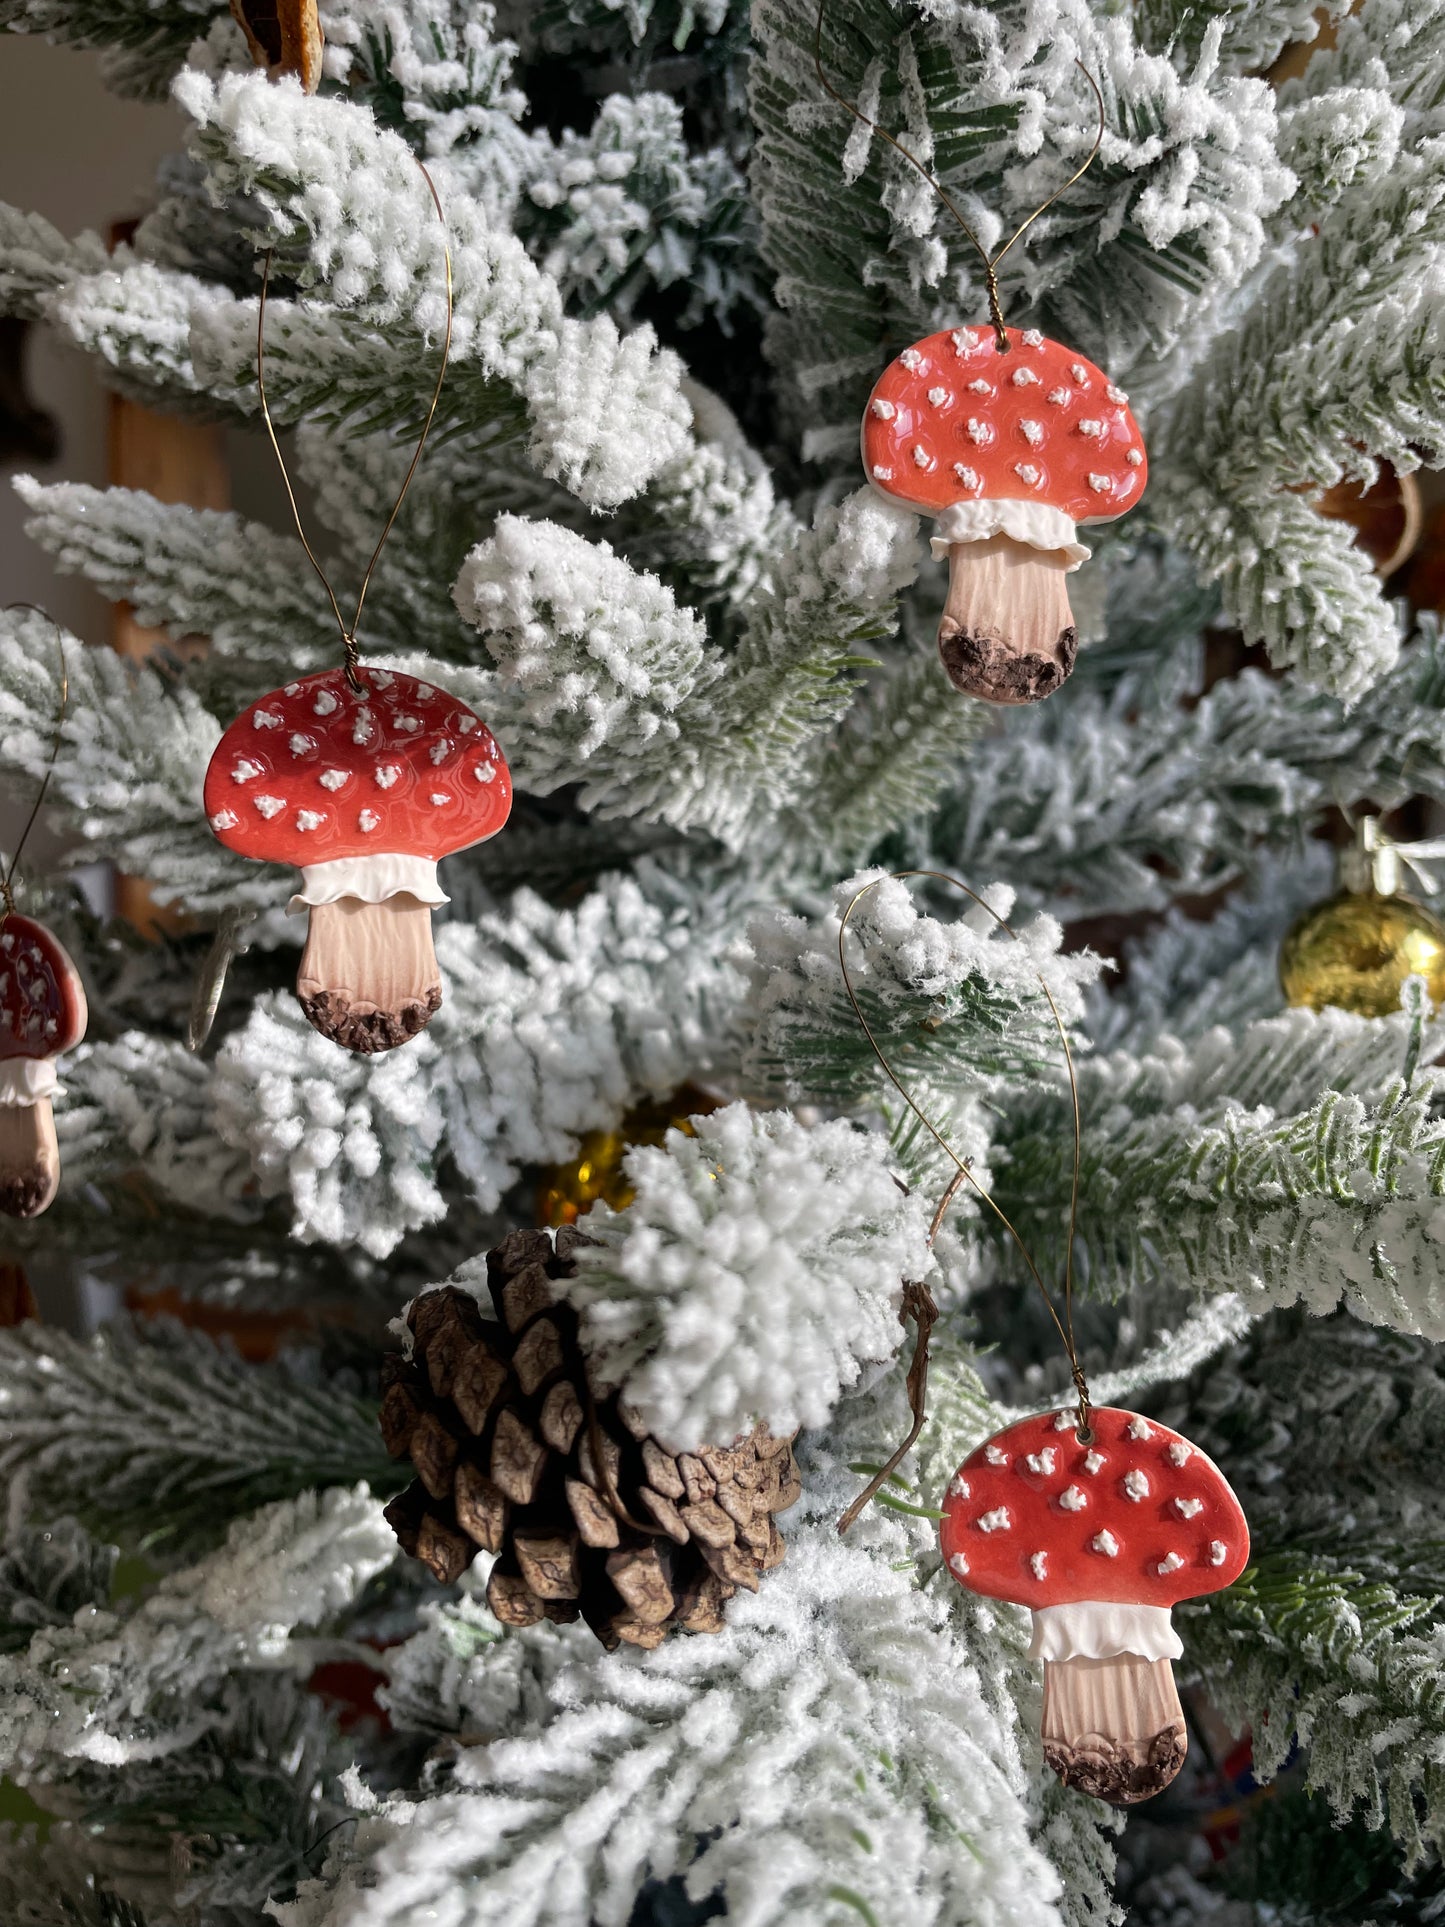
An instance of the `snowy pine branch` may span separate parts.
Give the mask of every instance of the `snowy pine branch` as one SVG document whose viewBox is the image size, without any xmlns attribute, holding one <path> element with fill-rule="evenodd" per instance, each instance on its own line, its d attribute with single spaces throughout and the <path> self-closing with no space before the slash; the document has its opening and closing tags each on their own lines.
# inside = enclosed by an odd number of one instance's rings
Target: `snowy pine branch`
<svg viewBox="0 0 1445 1927">
<path fill-rule="evenodd" d="M 347 1391 L 283 1366 L 256 1367 L 200 1336 L 169 1325 L 114 1326 L 85 1344 L 56 1330 L 29 1324 L 0 1334 L 0 1398 L 6 1418 L 0 1458 L 13 1516 L 45 1521 L 70 1512 L 111 1537 L 171 1556 L 214 1542 L 229 1519 L 274 1501 L 294 1498 L 310 1488 L 373 1479 L 383 1491 L 396 1482 L 376 1432 L 374 1405 Z"/>
<path fill-rule="evenodd" d="M 865 1364 L 888 1357 L 903 1340 L 897 1313 L 903 1281 L 924 1275 L 928 1202 L 906 1194 L 889 1168 L 886 1143 L 839 1120 L 806 1127 L 786 1113 L 755 1113 L 740 1103 L 693 1122 L 693 1136 L 671 1131 L 664 1148 L 634 1147 L 625 1166 L 637 1197 L 624 1213 L 596 1207 L 586 1220 L 590 1243 L 577 1250 L 577 1276 L 560 1287 L 580 1311 L 582 1340 L 599 1383 L 620 1387 L 656 1434 L 678 1450 L 733 1437 L 759 1419 L 777 1434 L 821 1425 Z"/>
</svg>

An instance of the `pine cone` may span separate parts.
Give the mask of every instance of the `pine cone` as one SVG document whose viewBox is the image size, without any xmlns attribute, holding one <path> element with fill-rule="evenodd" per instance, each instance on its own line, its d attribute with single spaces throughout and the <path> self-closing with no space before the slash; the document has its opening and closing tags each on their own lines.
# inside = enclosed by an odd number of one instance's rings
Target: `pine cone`
<svg viewBox="0 0 1445 1927">
<path fill-rule="evenodd" d="M 488 1604 L 500 1621 L 515 1626 L 582 1618 L 610 1652 L 623 1641 L 651 1649 L 675 1626 L 697 1633 L 721 1630 L 723 1605 L 740 1586 L 756 1592 L 760 1574 L 781 1562 L 785 1548 L 773 1516 L 795 1503 L 802 1490 L 790 1442 L 759 1428 L 729 1445 L 673 1455 L 651 1437 L 636 1413 L 612 1394 L 593 1401 L 573 1310 L 555 1300 L 549 1280 L 574 1274 L 573 1252 L 586 1237 L 564 1228 L 556 1234 L 519 1229 L 487 1255 L 488 1284 L 499 1322 L 485 1318 L 473 1296 L 453 1286 L 425 1294 L 410 1307 L 413 1360 L 391 1359 L 381 1410 L 381 1430 L 392 1457 L 410 1456 L 418 1477 L 385 1511 L 403 1549 L 450 1584 L 482 1549 L 499 1555 L 487 1585 Z"/>
</svg>

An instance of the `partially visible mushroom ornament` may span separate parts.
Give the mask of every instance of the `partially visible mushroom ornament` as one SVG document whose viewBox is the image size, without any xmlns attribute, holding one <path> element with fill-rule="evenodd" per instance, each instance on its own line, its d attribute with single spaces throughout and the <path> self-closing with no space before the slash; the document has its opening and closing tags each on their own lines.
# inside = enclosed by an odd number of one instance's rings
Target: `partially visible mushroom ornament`
<svg viewBox="0 0 1445 1927">
<path fill-rule="evenodd" d="M 42 923 L 12 911 L 0 918 L 0 1212 L 23 1220 L 41 1215 L 53 1201 L 59 1185 L 60 1159 L 51 1103 L 58 1087 L 57 1058 L 84 1039 L 88 1010 L 80 977 L 62 944 Z"/>
<path fill-rule="evenodd" d="M 309 912 L 309 934 L 298 973 L 297 995 L 308 1021 L 340 1045 L 365 1054 L 391 1049 L 419 1033 L 442 1002 L 442 986 L 431 934 L 431 909 L 446 902 L 437 878 L 437 860 L 485 841 L 504 826 L 512 804 L 508 764 L 486 724 L 458 699 L 407 674 L 362 667 L 355 688 L 343 668 L 303 677 L 253 703 L 225 732 L 208 766 L 204 792 L 206 815 L 218 840 L 245 856 L 298 866 L 302 884 L 289 907 Z"/>
<path fill-rule="evenodd" d="M 939 332 L 900 352 L 875 385 L 862 421 L 862 455 L 869 481 L 884 495 L 935 515 L 933 553 L 949 560 L 949 590 L 938 632 L 939 654 L 956 689 L 992 703 L 1019 704 L 1039 701 L 1059 687 L 1073 669 L 1078 640 L 1065 580 L 1092 552 L 1077 539 L 1078 527 L 1110 521 L 1136 505 L 1148 478 L 1144 444 L 1126 396 L 1094 363 L 1036 331 L 978 326 Z"/>
<path fill-rule="evenodd" d="M 1183 1651 L 1170 1617 L 1173 1604 L 1228 1587 L 1249 1559 L 1249 1535 L 1244 1513 L 1222 1473 L 1200 1449 L 1158 1422 L 1116 1408 L 1092 1408 L 1087 1433 L 1080 1433 L 1076 1407 L 1020 1420 L 978 1447 L 961 1465 L 945 1495 L 940 1537 L 947 1570 L 967 1590 L 1032 1608 L 1031 1656 L 1044 1664 L 1042 1731 L 1045 1757 L 1064 1783 L 1117 1805 L 1131 1805 L 1158 1794 L 1178 1774 L 1187 1750 L 1187 1733 L 1170 1663 Z"/>
</svg>

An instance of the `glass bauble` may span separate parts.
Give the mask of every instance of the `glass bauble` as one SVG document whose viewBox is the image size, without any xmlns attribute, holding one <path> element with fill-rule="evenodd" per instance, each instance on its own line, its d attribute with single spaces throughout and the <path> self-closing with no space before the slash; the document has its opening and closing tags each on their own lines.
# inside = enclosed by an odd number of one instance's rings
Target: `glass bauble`
<svg viewBox="0 0 1445 1927">
<path fill-rule="evenodd" d="M 1445 1004 L 1445 925 L 1425 908 L 1405 895 L 1346 890 L 1306 912 L 1290 929 L 1280 951 L 1280 981 L 1289 1004 L 1314 1008 L 1334 1006 L 1367 1016 L 1382 1016 L 1398 1009 L 1404 982 L 1412 975 L 1422 976 L 1433 1004 Z"/>
<path fill-rule="evenodd" d="M 625 1153 L 635 1145 L 662 1145 L 668 1130 L 676 1128 L 692 1136 L 691 1118 L 715 1111 L 720 1100 L 699 1088 L 687 1084 L 663 1100 L 643 1104 L 628 1112 L 614 1129 L 583 1133 L 576 1157 L 552 1168 L 544 1177 L 538 1193 L 537 1214 L 538 1224 L 554 1228 L 573 1224 L 600 1200 L 615 1210 L 627 1209 L 635 1194 L 623 1168 Z"/>
</svg>

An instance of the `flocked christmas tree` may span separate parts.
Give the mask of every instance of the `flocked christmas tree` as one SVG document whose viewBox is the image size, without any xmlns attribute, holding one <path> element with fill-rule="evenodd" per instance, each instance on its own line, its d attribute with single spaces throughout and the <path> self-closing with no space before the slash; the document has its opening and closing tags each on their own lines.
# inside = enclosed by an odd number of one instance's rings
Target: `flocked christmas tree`
<svg viewBox="0 0 1445 1927">
<path fill-rule="evenodd" d="M 837 923 L 860 879 L 909 864 L 958 871 L 1015 922 L 1018 946 L 947 891 L 887 883 L 853 917 L 855 982 L 883 1043 L 1055 1277 L 1068 1218 L 1069 1106 L 1037 971 L 1072 1029 L 1082 1090 L 1081 1331 L 1095 1392 L 1183 1429 L 1224 1465 L 1251 1515 L 1256 1554 L 1238 1585 L 1179 1611 L 1199 1766 L 1218 1800 L 1226 1731 L 1252 1729 L 1256 1775 L 1289 1771 L 1289 1796 L 1211 1883 L 1175 1806 L 1121 1836 L 1140 1919 L 1429 1918 L 1445 1827 L 1442 1745 L 1445 1152 L 1434 1019 L 1414 992 L 1388 1017 L 1283 1009 L 1274 958 L 1290 917 L 1330 887 L 1320 832 L 1343 811 L 1445 797 L 1445 655 L 1430 619 L 1406 620 L 1319 492 L 1445 455 L 1445 3 L 1368 0 L 1294 82 L 1261 78 L 1284 45 L 1315 33 L 1311 2 L 828 0 L 822 47 L 833 83 L 912 144 L 994 246 L 1085 158 L 1104 97 L 1102 151 L 1003 265 L 1006 317 L 1072 344 L 1126 385 L 1150 449 L 1149 495 L 1099 537 L 1073 600 L 1084 644 L 1071 683 L 1040 707 L 1003 712 L 952 694 L 931 644 L 944 586 L 915 515 L 862 486 L 857 422 L 873 381 L 904 344 L 986 314 L 979 258 L 922 180 L 819 89 L 812 0 L 329 0 L 320 93 L 266 78 L 217 0 L 0 0 L 6 25 L 101 49 L 117 89 L 179 101 L 193 129 L 132 241 L 116 250 L 0 209 L 0 301 L 89 354 L 116 389 L 192 417 L 253 423 L 260 258 L 273 249 L 267 381 L 333 579 L 358 582 L 426 414 L 444 322 L 442 239 L 414 154 L 444 202 L 456 280 L 452 360 L 431 443 L 369 594 L 362 657 L 447 688 L 492 725 L 517 785 L 506 832 L 443 867 L 442 1007 L 407 1045 L 350 1055 L 311 1030 L 296 1002 L 292 873 L 232 856 L 206 826 L 200 784 L 223 727 L 260 694 L 338 659 L 335 624 L 290 532 L 119 491 L 17 481 L 42 548 L 201 653 L 139 669 L 70 641 L 71 695 L 49 808 L 194 921 L 161 947 L 89 922 L 60 875 L 32 892 L 85 974 L 91 1029 L 62 1076 L 60 1198 L 12 1246 L 63 1252 L 188 1309 L 267 1314 L 288 1342 L 265 1363 L 155 1320 L 77 1341 L 31 1323 L 0 1338 L 0 1456 L 12 1495 L 0 1580 L 0 1764 L 38 1809 L 0 1848 L 6 1921 L 309 1927 L 624 1927 L 631 1922 L 1092 1924 L 1113 1918 L 1117 1819 L 1043 1770 L 1021 1614 L 965 1595 L 942 1575 L 933 1518 L 953 1466 L 1007 1416 L 1066 1399 L 1069 1380 L 1017 1250 L 965 1195 L 929 1256 L 927 1224 L 951 1169 L 895 1099 L 852 1019 L 837 971 Z M 584 1623 L 503 1626 L 485 1604 L 489 1554 L 443 1585 L 401 1552 L 381 1510 L 406 1481 L 377 1428 L 388 1323 L 431 1283 L 486 1297 L 484 1254 L 532 1217 L 547 1170 L 691 1083 L 692 1124 L 636 1151 L 561 1291 L 599 1384 L 670 1451 L 795 1431 L 804 1495 L 781 1519 L 787 1555 L 727 1599 L 722 1628 L 604 1650 Z M 24 611 L 0 617 L 0 760 L 18 799 L 44 770 L 59 693 L 53 631 Z M 846 1539 L 835 1519 L 907 1426 L 902 1281 L 927 1279 L 940 1306 L 929 1417 L 917 1450 Z M 192 984 L 223 910 L 255 913 L 203 1055 L 184 1042 Z M 338 1713 L 335 1668 L 367 1669 L 375 1705 Z M 1254 665 L 1221 677 L 1208 635 L 1242 637 Z"/>
</svg>

